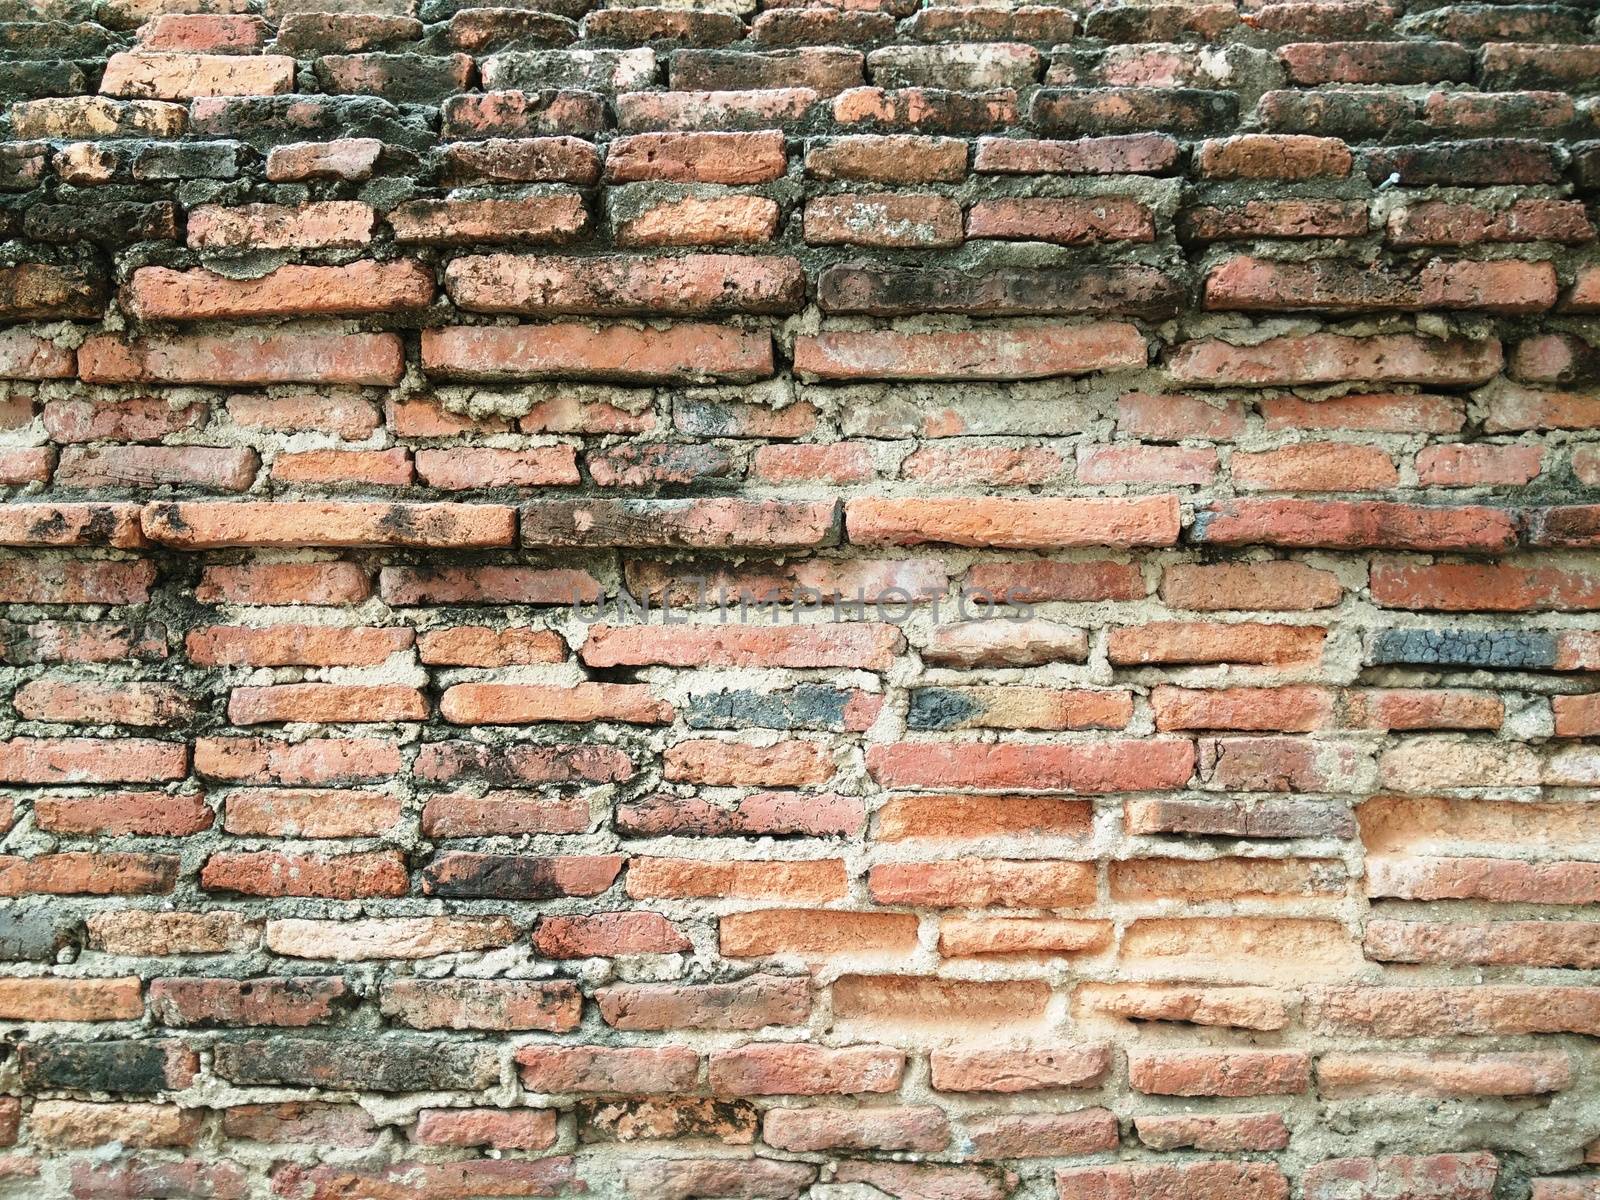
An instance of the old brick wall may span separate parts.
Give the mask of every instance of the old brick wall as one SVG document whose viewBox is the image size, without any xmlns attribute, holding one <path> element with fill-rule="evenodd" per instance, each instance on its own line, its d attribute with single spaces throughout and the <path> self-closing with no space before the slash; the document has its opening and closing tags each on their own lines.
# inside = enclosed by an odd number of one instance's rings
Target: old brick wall
<svg viewBox="0 0 1600 1200">
<path fill-rule="evenodd" d="M 0 0 L 0 820 L 0 1195 L 88 1200 L 445 1200 L 578 1194 L 647 1200 L 1575 1200 L 1600 1198 L 1600 745 L 1600 268 L 1592 213 L 1600 179 L 1600 15 L 1591 3 L 1289 0 L 1020 4 L 942 0 L 502 0 Z M 801 605 L 723 619 L 717 589 Z"/>
</svg>

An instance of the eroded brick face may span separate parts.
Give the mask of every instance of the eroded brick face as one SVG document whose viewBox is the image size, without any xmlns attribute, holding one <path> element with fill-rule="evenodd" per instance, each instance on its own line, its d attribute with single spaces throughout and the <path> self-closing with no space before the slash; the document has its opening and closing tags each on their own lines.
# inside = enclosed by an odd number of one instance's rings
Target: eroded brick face
<svg viewBox="0 0 1600 1200">
<path fill-rule="evenodd" d="M 0 1194 L 66 1200 L 432 1200 L 583 1195 L 618 1200 L 1592 1200 L 1600 1196 L 1600 493 L 1600 15 L 1588 0 L 0 0 Z"/>
</svg>

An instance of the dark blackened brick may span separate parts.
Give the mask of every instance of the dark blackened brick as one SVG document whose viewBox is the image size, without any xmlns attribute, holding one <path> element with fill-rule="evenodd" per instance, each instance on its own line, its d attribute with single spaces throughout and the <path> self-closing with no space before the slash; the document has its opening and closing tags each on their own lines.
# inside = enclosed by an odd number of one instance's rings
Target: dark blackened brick
<svg viewBox="0 0 1600 1200">
<path fill-rule="evenodd" d="M 1369 662 L 1374 665 L 1426 665 L 1512 669 L 1540 669 L 1555 666 L 1557 651 L 1555 635 L 1546 631 L 1528 630 L 1395 629 L 1381 631 L 1374 636 Z"/>
<path fill-rule="evenodd" d="M 597 895 L 611 885 L 622 867 L 620 856 L 591 856 L 547 857 L 456 852 L 440 854 L 423 870 L 425 894 L 447 898 L 547 899 L 576 895 Z"/>
<path fill-rule="evenodd" d="M 142 146 L 133 157 L 131 171 L 135 180 L 232 179 L 238 177 L 247 161 L 246 148 L 239 143 L 231 141 L 168 143 L 152 143 Z"/>
<path fill-rule="evenodd" d="M 963 692 L 938 688 L 920 688 L 912 691 L 907 716 L 907 728 L 917 730 L 941 730 L 957 728 L 982 711 L 982 705 Z"/>
<path fill-rule="evenodd" d="M 686 721 L 692 728 L 713 729 L 766 728 L 781 729 L 840 730 L 844 728 L 846 709 L 855 693 L 849 690 L 823 685 L 801 685 L 784 691 L 761 693 L 746 689 L 727 689 L 692 696 L 685 712 Z"/>
<path fill-rule="evenodd" d="M 19 1081 L 30 1090 L 61 1089 L 142 1095 L 187 1087 L 198 1073 L 198 1055 L 180 1041 L 164 1040 L 123 1040 L 96 1042 L 24 1043 L 19 1052 Z"/>
<path fill-rule="evenodd" d="M 1526 139 L 1481 139 L 1467 141 L 1375 149 L 1366 155 L 1366 174 L 1376 184 L 1396 175 L 1401 186 L 1481 186 L 1552 183 L 1559 179 L 1550 145 Z"/>
<path fill-rule="evenodd" d="M 1001 316 L 1087 314 L 1113 312 L 1149 318 L 1172 316 L 1185 299 L 1184 285 L 1154 267 L 1109 265 L 1097 266 L 1025 269 L 1004 268 L 982 273 L 914 268 L 838 266 L 823 271 L 818 284 L 818 303 L 824 311 L 889 316 L 928 312 L 970 313 Z"/>
<path fill-rule="evenodd" d="M 384 1091 L 463 1090 L 490 1087 L 498 1082 L 499 1070 L 495 1051 L 482 1045 L 421 1038 L 361 1037 L 323 1040 L 307 1038 L 275 1037 L 221 1042 L 214 1049 L 214 1071 L 225 1080 L 247 1086 L 280 1085 Z"/>
<path fill-rule="evenodd" d="M 1052 136 L 1072 136 L 1160 131 L 1187 134 L 1205 133 L 1234 127 L 1238 116 L 1238 100 L 1232 93 L 1180 88 L 1121 87 L 1096 89 L 1043 88 L 1034 93 L 1030 109 L 1030 122 L 1039 132 Z"/>
<path fill-rule="evenodd" d="M 178 234 L 175 205 L 167 201 L 144 203 L 108 201 L 94 205 L 92 221 L 84 221 L 85 210 L 81 206 L 49 204 L 35 205 L 26 211 L 23 226 L 26 236 L 36 241 L 64 244 L 72 244 L 86 240 L 102 245 L 121 246 L 146 240 L 174 240 Z"/>
<path fill-rule="evenodd" d="M 89 90 L 88 82 L 81 68 L 76 63 L 61 61 L 6 62 L 0 72 L 0 100 L 21 100 L 78 95 Z"/>
<path fill-rule="evenodd" d="M 438 140 L 428 117 L 420 111 L 405 113 L 389 102 L 375 97 L 297 95 L 289 96 L 207 98 L 194 101 L 191 107 L 191 132 L 201 136 L 238 138 L 260 148 L 284 143 L 366 137 L 411 149 L 427 149 Z"/>
<path fill-rule="evenodd" d="M 1303 91 L 1282 90 L 1266 92 L 1257 103 L 1257 118 L 1264 130 L 1281 133 L 1298 133 L 1337 137 L 1352 141 L 1383 138 L 1420 117 L 1420 101 L 1403 94 L 1372 90 L 1354 91 Z"/>
<path fill-rule="evenodd" d="M 0 960 L 11 962 L 29 961 L 40 962 L 54 962 L 59 952 L 77 939 L 78 921 L 35 909 L 8 908 L 0 912 Z"/>
</svg>

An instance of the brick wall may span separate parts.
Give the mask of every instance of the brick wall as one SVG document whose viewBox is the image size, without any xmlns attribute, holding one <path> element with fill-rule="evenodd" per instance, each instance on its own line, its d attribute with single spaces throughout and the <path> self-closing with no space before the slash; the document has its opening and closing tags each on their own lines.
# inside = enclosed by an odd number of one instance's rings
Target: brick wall
<svg viewBox="0 0 1600 1200">
<path fill-rule="evenodd" d="M 503 1 L 351 0 L 0 0 L 0 821 L 0 1195 L 88 1200 L 435 1200 L 587 1194 L 609 1200 L 1579 1200 L 1600 1198 L 1600 748 L 1600 270 L 1592 212 L 1600 167 L 1600 20 L 1592 3 L 1286 0 L 1034 5 L 902 0 Z"/>
</svg>

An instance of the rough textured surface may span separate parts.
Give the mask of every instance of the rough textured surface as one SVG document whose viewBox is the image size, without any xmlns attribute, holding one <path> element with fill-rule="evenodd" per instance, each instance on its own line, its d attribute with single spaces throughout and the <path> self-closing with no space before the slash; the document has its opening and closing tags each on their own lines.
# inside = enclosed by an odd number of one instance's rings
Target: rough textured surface
<svg viewBox="0 0 1600 1200">
<path fill-rule="evenodd" d="M 0 0 L 0 1196 L 80 1200 L 437 1200 L 586 1194 L 608 1200 L 1586 1200 L 1600 1195 L 1600 692 L 1600 258 L 1600 18 L 1590 0 L 409 0 Z"/>
</svg>

